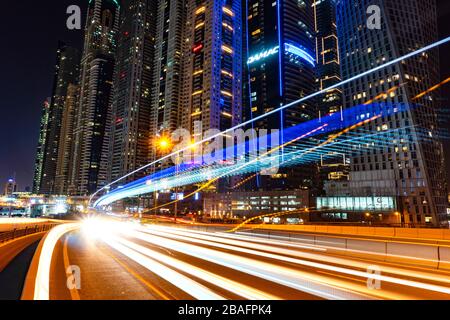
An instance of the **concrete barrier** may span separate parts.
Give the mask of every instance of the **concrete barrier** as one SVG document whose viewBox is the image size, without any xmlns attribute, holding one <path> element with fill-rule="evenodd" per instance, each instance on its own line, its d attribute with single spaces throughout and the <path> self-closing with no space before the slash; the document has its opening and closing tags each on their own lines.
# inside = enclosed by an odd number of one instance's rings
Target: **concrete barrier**
<svg viewBox="0 0 450 320">
<path fill-rule="evenodd" d="M 405 243 L 387 242 L 387 248 L 386 257 L 387 261 L 405 263 L 410 263 L 415 265 L 426 266 L 437 268 L 439 267 L 439 247 L 431 245 L 411 244 Z"/>
<path fill-rule="evenodd" d="M 445 269 L 450 270 L 450 247 L 448 246 L 440 246 L 439 249 L 439 269 Z"/>
<path fill-rule="evenodd" d="M 346 239 L 342 238 L 331 237 L 317 236 L 315 238 L 315 244 L 321 246 L 330 246 L 343 249 L 346 249 Z"/>
</svg>

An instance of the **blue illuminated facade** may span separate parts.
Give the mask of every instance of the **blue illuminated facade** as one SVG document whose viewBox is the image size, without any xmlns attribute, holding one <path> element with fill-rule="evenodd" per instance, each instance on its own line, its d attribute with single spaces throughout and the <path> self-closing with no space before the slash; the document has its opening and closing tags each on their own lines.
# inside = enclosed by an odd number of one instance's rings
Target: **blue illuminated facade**
<svg viewBox="0 0 450 320">
<path fill-rule="evenodd" d="M 245 119 L 251 119 L 266 113 L 278 107 L 299 99 L 316 91 L 316 63 L 313 0 L 298 1 L 289 0 L 285 1 L 251 0 L 246 3 L 246 29 L 247 50 L 246 57 L 248 77 L 248 98 L 244 107 L 244 115 Z M 314 101 L 310 101 L 292 108 L 288 112 L 284 111 L 255 122 L 254 128 L 281 129 L 281 140 L 284 130 L 303 122 L 317 117 L 318 113 Z M 300 170 L 295 168 L 288 172 L 281 173 L 278 180 L 267 177 L 258 177 L 257 182 L 250 188 L 288 189 L 304 187 L 303 180 L 308 185 L 312 180 L 308 177 L 304 177 Z"/>
</svg>

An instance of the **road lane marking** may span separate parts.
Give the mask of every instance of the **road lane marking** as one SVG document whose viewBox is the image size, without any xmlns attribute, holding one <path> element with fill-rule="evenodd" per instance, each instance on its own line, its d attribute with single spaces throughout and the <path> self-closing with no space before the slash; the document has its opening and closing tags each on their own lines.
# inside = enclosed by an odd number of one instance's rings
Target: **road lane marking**
<svg viewBox="0 0 450 320">
<path fill-rule="evenodd" d="M 70 235 L 66 235 L 63 246 L 63 254 L 64 268 L 66 276 L 67 276 L 67 270 L 69 269 L 70 265 L 68 251 L 68 240 Z M 78 290 L 75 288 L 71 289 L 69 288 L 67 289 L 71 292 L 70 293 L 72 300 L 78 301 L 81 300 L 80 297 Z"/>
<path fill-rule="evenodd" d="M 105 251 L 107 255 L 115 261 L 129 273 L 140 282 L 156 293 L 165 300 L 172 300 L 172 297 L 170 297 L 146 280 L 136 272 L 129 267 L 123 262 L 118 259 L 112 252 L 111 250 L 107 249 Z"/>
<path fill-rule="evenodd" d="M 50 231 L 45 238 L 39 258 L 37 271 L 35 281 L 33 300 L 50 300 L 49 296 L 50 272 L 52 259 L 55 247 L 57 243 L 62 236 L 67 233 L 75 230 L 80 227 L 80 223 L 71 223 L 57 226 Z"/>
</svg>

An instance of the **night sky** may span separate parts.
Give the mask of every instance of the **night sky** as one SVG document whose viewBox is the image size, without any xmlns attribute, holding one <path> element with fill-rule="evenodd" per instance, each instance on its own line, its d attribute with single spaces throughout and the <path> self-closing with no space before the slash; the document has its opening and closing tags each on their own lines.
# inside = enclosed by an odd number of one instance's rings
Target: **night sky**
<svg viewBox="0 0 450 320">
<path fill-rule="evenodd" d="M 71 45 L 82 48 L 83 32 L 77 30 L 71 31 L 66 28 L 66 10 L 69 5 L 77 4 L 81 6 L 84 15 L 88 0 L 42 0 L 38 2 L 34 0 L 22 0 L 20 1 L 10 1 L 0 12 L 0 38 L 2 42 L 0 53 L 1 72 L 0 77 L 0 108 L 2 115 L 0 122 L 0 188 L 2 188 L 7 179 L 15 174 L 21 190 L 32 185 L 36 146 L 38 138 L 41 107 L 44 100 L 51 95 L 57 41 L 61 40 Z M 440 38 L 450 35 L 450 0 L 438 0 L 440 20 Z M 450 44 L 441 49 L 441 70 L 443 79 L 450 76 Z M 443 98 L 447 100 L 445 106 L 450 106 L 450 84 L 444 89 Z M 450 160 L 450 144 L 446 143 L 446 149 Z M 450 173 L 450 161 L 447 167 Z"/>
</svg>

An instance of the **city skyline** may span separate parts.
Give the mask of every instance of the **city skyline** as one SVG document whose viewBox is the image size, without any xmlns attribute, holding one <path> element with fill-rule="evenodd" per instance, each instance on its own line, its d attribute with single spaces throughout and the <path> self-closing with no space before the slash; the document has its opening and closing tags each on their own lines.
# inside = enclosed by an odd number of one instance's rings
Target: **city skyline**
<svg viewBox="0 0 450 320">
<path fill-rule="evenodd" d="M 163 306 L 166 315 L 211 317 L 278 314 L 271 302 L 280 299 L 285 305 L 314 300 L 450 300 L 450 58 L 450 1 L 442 0 L 79 0 L 74 4 L 64 0 L 54 4 L 44 3 L 30 12 L 25 3 L 11 5 L 15 20 L 20 11 L 26 22 L 18 24 L 6 17 L 6 47 L 0 51 L 2 66 L 0 106 L 4 114 L 0 128 L 0 187 L 0 300 L 120 300 L 170 301 Z M 244 308 L 225 301 L 253 301 Z M 186 304 L 172 307 L 173 300 L 184 300 Z M 223 310 L 210 306 L 220 299 Z"/>
<path fill-rule="evenodd" d="M 39 6 L 37 13 L 24 4 L 23 13 L 30 16 L 29 25 L 38 24 L 33 32 L 50 35 L 43 40 L 37 41 L 37 37 L 30 38 L 30 52 L 36 52 L 27 64 L 29 72 L 24 69 L 25 65 L 7 66 L 6 71 L 7 78 L 11 79 L 1 88 L 12 88 L 2 94 L 5 98 L 1 102 L 15 107 L 7 108 L 6 119 L 10 119 L 5 127 L 0 130 L 5 133 L 12 130 L 16 132 L 17 141 L 8 140 L 2 146 L 5 156 L 0 169 L 0 181 L 6 181 L 15 174 L 20 191 L 33 185 L 33 178 L 35 158 L 35 152 L 31 152 L 31 148 L 35 150 L 38 141 L 39 121 L 42 103 L 51 93 L 57 42 L 62 41 L 81 50 L 84 30 L 77 30 L 71 31 L 66 28 L 65 21 L 67 17 L 64 13 L 71 1 L 62 1 L 44 10 L 45 5 Z M 438 1 L 439 26 L 440 38 L 450 33 L 450 28 L 445 23 L 445 17 L 450 15 L 450 5 L 444 1 Z M 10 35 L 6 35 L 12 45 L 7 52 L 2 52 L 6 57 L 17 54 L 23 55 L 24 50 L 19 48 L 24 45 L 19 43 Z M 50 22 L 42 23 L 36 21 L 40 11 L 54 12 L 55 19 Z M 16 130 L 8 127 L 19 117 L 23 120 L 24 127 L 20 127 Z M 23 85 L 19 87 L 29 93 L 23 95 L 12 95 L 18 91 L 17 83 L 28 83 L 27 89 Z M 83 16 L 87 5 L 83 0 L 78 4 L 82 8 Z M 446 59 L 441 59 L 441 70 L 445 70 L 447 63 Z M 446 45 L 441 50 L 441 56 L 450 51 Z M 443 93 L 444 97 L 448 97 L 450 90 L 444 87 Z M 28 26 L 21 26 L 18 32 L 24 32 L 28 30 Z M 448 158 L 449 141 L 444 141 Z M 32 81 L 28 74 L 33 75 L 38 81 Z M 450 164 L 447 160 L 447 172 L 450 173 Z M 1 23 L 7 23 L 9 19 L 4 19 Z M 25 113 L 16 112 L 12 110 L 21 110 Z"/>
</svg>

